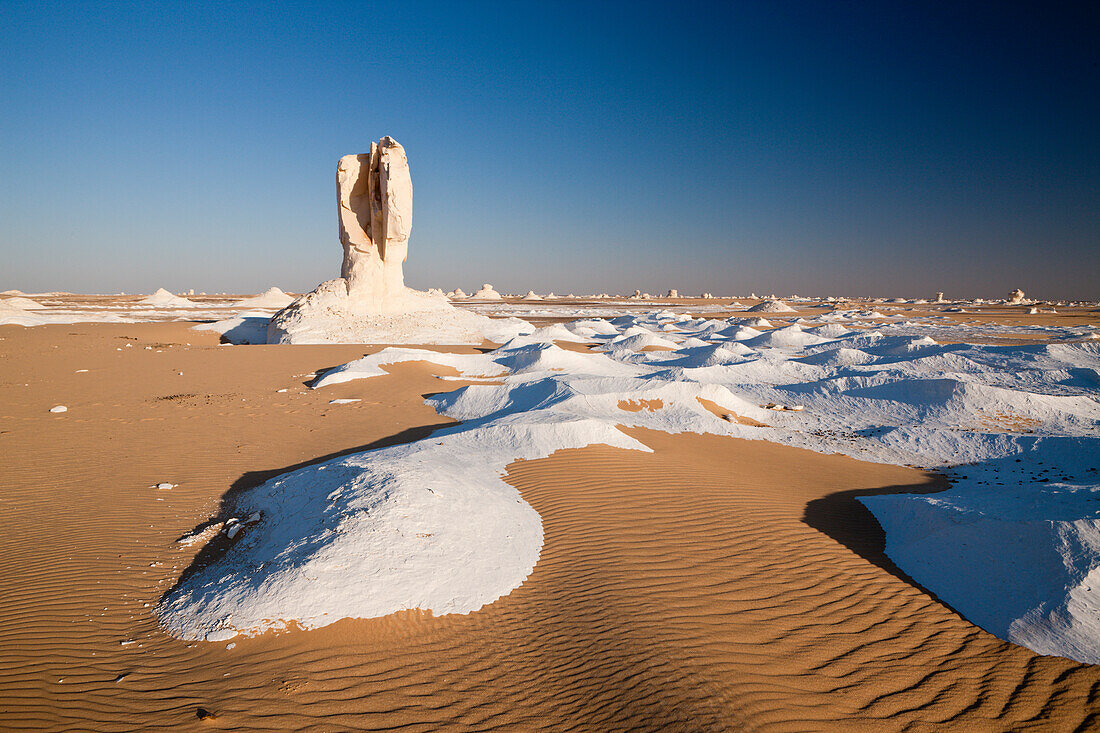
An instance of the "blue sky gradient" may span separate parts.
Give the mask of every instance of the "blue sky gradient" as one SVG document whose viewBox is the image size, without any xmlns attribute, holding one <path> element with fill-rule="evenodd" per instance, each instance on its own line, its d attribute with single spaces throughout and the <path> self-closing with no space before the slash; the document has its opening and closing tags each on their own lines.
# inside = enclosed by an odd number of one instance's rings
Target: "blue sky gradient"
<svg viewBox="0 0 1100 733">
<path fill-rule="evenodd" d="M 389 133 L 407 149 L 416 193 L 406 281 L 414 287 L 472 288 L 487 280 L 503 291 L 583 292 L 649 290 L 910 296 L 1002 296 L 1015 286 L 1041 298 L 1100 298 L 1100 25 L 1097 5 L 1034 3 L 329 3 L 0 3 L 0 172 L 0 289 L 149 292 L 156 287 L 251 293 L 273 284 L 299 292 L 338 274 L 341 253 L 336 231 L 335 164 Z"/>
</svg>

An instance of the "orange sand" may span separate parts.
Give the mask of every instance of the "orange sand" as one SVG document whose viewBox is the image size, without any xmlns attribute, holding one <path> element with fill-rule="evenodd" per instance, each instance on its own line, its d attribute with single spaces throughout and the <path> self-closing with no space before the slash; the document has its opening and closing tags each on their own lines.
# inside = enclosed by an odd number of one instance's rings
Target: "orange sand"
<svg viewBox="0 0 1100 733">
<path fill-rule="evenodd" d="M 310 461 L 422 436 L 448 421 L 423 404 L 423 395 L 463 384 L 434 379 L 445 370 L 422 363 L 397 366 L 389 376 L 309 392 L 303 375 L 353 359 L 369 349 L 353 346 L 219 347 L 216 335 L 192 332 L 183 324 L 0 327 L 0 730 L 312 730 L 387 729 L 614 730 L 1081 730 L 1097 727 L 1100 668 L 1039 655 L 996 639 L 968 623 L 905 578 L 882 553 L 882 531 L 853 497 L 862 493 L 939 489 L 943 481 L 912 469 L 871 464 L 755 441 L 631 430 L 653 454 L 596 446 L 511 465 L 507 478 L 542 515 L 547 539 L 540 562 L 522 587 L 476 614 L 436 618 L 415 611 L 375 620 L 344 620 L 323 629 L 240 640 L 235 645 L 178 642 L 160 632 L 150 608 L 188 565 L 197 550 L 174 541 L 217 512 L 223 496 Z M 161 480 L 180 484 L 169 492 L 148 488 Z M 360 397 L 355 404 L 329 405 L 338 397 Z M 70 407 L 64 415 L 47 412 L 56 403 Z"/>
</svg>

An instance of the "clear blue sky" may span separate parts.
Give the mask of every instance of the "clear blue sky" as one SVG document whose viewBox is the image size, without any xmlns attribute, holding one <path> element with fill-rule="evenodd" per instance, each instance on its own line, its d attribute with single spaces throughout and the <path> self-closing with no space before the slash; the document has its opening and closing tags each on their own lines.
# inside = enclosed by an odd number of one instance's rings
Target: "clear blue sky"
<svg viewBox="0 0 1100 733">
<path fill-rule="evenodd" d="M 338 274 L 341 252 L 336 228 L 335 164 L 389 133 L 408 151 L 415 192 L 415 216 L 405 280 L 414 287 L 472 288 L 487 280 L 503 291 L 696 291 L 923 296 L 998 296 L 1017 286 L 1041 298 L 1100 298 L 1100 15 L 1098 3 L 925 2 L 531 3 L 0 3 L 0 289 L 148 292 L 155 288 L 248 292 L 274 285 L 301 291 Z"/>
</svg>

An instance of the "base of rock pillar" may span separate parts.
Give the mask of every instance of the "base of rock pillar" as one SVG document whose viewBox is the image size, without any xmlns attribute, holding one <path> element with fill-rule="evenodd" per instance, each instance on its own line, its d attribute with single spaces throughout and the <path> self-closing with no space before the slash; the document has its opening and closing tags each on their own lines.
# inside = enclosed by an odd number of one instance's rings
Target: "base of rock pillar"
<svg viewBox="0 0 1100 733">
<path fill-rule="evenodd" d="M 268 326 L 267 344 L 322 344 L 326 343 L 479 345 L 487 340 L 502 343 L 517 335 L 532 331 L 532 326 L 518 319 L 493 319 L 454 307 L 445 297 L 408 289 L 400 298 L 386 298 L 387 312 L 372 312 L 365 304 L 348 297 L 346 281 L 340 278 L 322 284 L 312 292 L 301 297 L 273 316 Z"/>
</svg>

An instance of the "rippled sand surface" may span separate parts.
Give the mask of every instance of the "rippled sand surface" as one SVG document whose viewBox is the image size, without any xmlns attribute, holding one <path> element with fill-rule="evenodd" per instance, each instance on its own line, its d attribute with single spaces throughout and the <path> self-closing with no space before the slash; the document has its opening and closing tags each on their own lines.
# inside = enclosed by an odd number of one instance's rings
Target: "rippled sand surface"
<svg viewBox="0 0 1100 733">
<path fill-rule="evenodd" d="M 853 498 L 861 493 L 938 490 L 941 481 L 920 471 L 713 436 L 632 431 L 654 454 L 595 446 L 509 466 L 508 478 L 542 516 L 547 539 L 539 564 L 521 588 L 475 614 L 437 618 L 415 611 L 375 620 L 345 620 L 316 631 L 268 635 L 227 644 L 179 642 L 160 633 L 150 608 L 190 564 L 199 548 L 175 541 L 219 512 L 221 498 L 300 464 L 341 453 L 419 437 L 447 421 L 423 404 L 423 395 L 462 384 L 435 380 L 439 367 L 406 363 L 386 377 L 308 392 L 308 374 L 361 356 L 363 346 L 226 347 L 177 323 L 0 327 L 0 728 L 16 730 L 440 730 L 1087 730 L 1098 726 L 1100 669 L 1014 647 L 972 626 L 908 580 L 883 556 L 881 530 Z M 330 405 L 335 398 L 360 398 L 356 404 Z M 179 485 L 169 491 L 150 488 L 161 481 Z"/>
</svg>

